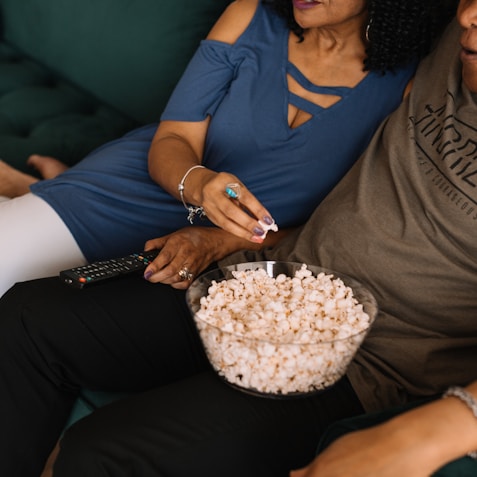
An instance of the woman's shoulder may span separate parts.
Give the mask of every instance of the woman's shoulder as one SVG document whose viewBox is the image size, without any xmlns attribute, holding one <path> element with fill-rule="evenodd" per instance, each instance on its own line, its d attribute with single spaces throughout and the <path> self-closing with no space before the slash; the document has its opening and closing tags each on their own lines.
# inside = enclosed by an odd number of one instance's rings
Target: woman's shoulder
<svg viewBox="0 0 477 477">
<path fill-rule="evenodd" d="M 234 44 L 249 26 L 255 16 L 261 2 L 261 0 L 235 0 L 228 6 L 208 34 L 207 39 L 214 40 L 230 44 Z"/>
</svg>

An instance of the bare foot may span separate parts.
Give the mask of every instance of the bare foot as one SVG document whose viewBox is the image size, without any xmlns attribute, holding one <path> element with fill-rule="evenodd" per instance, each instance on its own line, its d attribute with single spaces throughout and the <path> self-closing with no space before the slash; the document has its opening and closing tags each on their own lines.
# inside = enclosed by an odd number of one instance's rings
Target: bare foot
<svg viewBox="0 0 477 477">
<path fill-rule="evenodd" d="M 30 175 L 24 173 L 14 168 L 0 159 L 0 195 L 11 198 L 17 197 L 29 192 L 29 186 L 33 183 L 38 181 L 38 179 Z"/>
<path fill-rule="evenodd" d="M 52 157 L 39 155 L 34 154 L 30 156 L 27 161 L 27 164 L 37 170 L 41 175 L 45 179 L 50 179 L 54 178 L 63 172 L 68 169 L 68 166 L 57 159 Z"/>
</svg>

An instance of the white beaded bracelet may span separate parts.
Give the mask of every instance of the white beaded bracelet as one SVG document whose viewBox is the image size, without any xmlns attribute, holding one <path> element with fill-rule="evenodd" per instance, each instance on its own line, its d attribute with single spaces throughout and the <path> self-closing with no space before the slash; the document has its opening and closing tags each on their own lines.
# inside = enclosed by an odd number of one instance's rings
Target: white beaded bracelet
<svg viewBox="0 0 477 477">
<path fill-rule="evenodd" d="M 458 386 L 452 386 L 445 391 L 442 398 L 451 397 L 455 397 L 459 399 L 466 404 L 473 414 L 476 419 L 477 417 L 477 401 L 471 393 L 467 391 L 463 388 Z M 477 451 L 474 451 L 467 453 L 468 456 L 474 459 L 477 459 Z"/>
<path fill-rule="evenodd" d="M 184 189 L 184 183 L 191 171 L 197 168 L 206 168 L 201 165 L 194 165 L 186 171 L 179 184 L 178 185 L 178 189 L 182 202 L 188 213 L 187 219 L 192 225 L 194 220 L 197 215 L 201 218 L 205 217 L 206 215 L 203 207 L 198 206 L 194 206 L 186 204 L 183 193 Z"/>
</svg>

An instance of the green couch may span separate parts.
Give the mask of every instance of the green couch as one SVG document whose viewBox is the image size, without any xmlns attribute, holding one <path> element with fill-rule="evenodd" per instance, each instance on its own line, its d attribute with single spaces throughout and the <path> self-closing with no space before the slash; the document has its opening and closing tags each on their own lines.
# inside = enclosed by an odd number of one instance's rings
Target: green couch
<svg viewBox="0 0 477 477">
<path fill-rule="evenodd" d="M 70 165 L 75 163 L 96 147 L 140 125 L 157 121 L 174 86 L 193 52 L 230 0 L 85 0 L 0 0 L 0 158 L 20 169 L 30 172 L 25 163 L 30 154 L 37 153 L 58 157 Z"/>
<path fill-rule="evenodd" d="M 192 54 L 230 0 L 38 0 L 0 0 L 0 158 L 21 169 L 30 172 L 24 163 L 32 152 L 55 156 L 72 165 L 94 148 L 121 135 L 137 126 L 158 121 L 169 96 Z M 104 393 L 97 391 L 83 391 L 69 422 L 75 421 L 95 408 L 121 396 L 121 389 L 116 393 Z"/>
</svg>

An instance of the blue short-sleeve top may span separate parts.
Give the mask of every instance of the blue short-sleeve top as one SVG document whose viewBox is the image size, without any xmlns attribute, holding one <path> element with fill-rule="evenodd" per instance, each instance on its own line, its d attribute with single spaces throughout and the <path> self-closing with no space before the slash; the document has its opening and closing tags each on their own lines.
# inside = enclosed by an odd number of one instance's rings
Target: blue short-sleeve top
<svg viewBox="0 0 477 477">
<path fill-rule="evenodd" d="M 371 72 L 354 88 L 318 86 L 310 83 L 288 59 L 288 43 L 290 32 L 284 20 L 265 4 L 260 3 L 249 26 L 233 45 L 207 39 L 202 41 L 172 95 L 162 115 L 161 120 L 200 121 L 210 117 L 202 164 L 213 170 L 230 172 L 238 176 L 266 207 L 281 229 L 304 223 L 316 206 L 335 185 L 364 150 L 378 124 L 400 103 L 404 89 L 416 68 L 414 63 L 385 74 Z M 68 227 L 87 259 L 91 261 L 141 250 L 145 241 L 189 225 L 183 204 L 164 190 L 149 177 L 147 155 L 157 125 L 147 125 L 95 150 L 79 163 L 55 179 L 38 182 L 31 187 L 32 191 L 50 204 Z M 288 74 L 303 87 L 313 92 L 340 96 L 340 100 L 331 107 L 322 108 L 290 93 L 287 82 Z M 312 116 L 306 123 L 294 128 L 288 126 L 288 108 L 289 102 Z"/>
<path fill-rule="evenodd" d="M 261 199 L 279 223 L 288 226 L 303 222 L 364 150 L 378 124 L 400 103 L 404 89 L 415 70 L 415 62 L 387 74 L 372 71 L 354 88 L 317 86 L 308 81 L 288 59 L 289 30 L 284 19 L 280 17 L 265 4 L 260 4 L 251 23 L 234 45 L 204 39 L 162 114 L 162 119 L 173 120 L 201 121 L 209 114 L 212 118 L 206 142 L 203 164 L 213 170 L 234 172 Z M 313 92 L 340 96 L 342 100 L 328 108 L 323 108 L 291 93 L 287 84 L 288 73 L 303 87 Z M 288 124 L 288 103 L 312 114 L 311 119 L 299 127 L 291 128 Z"/>
</svg>

